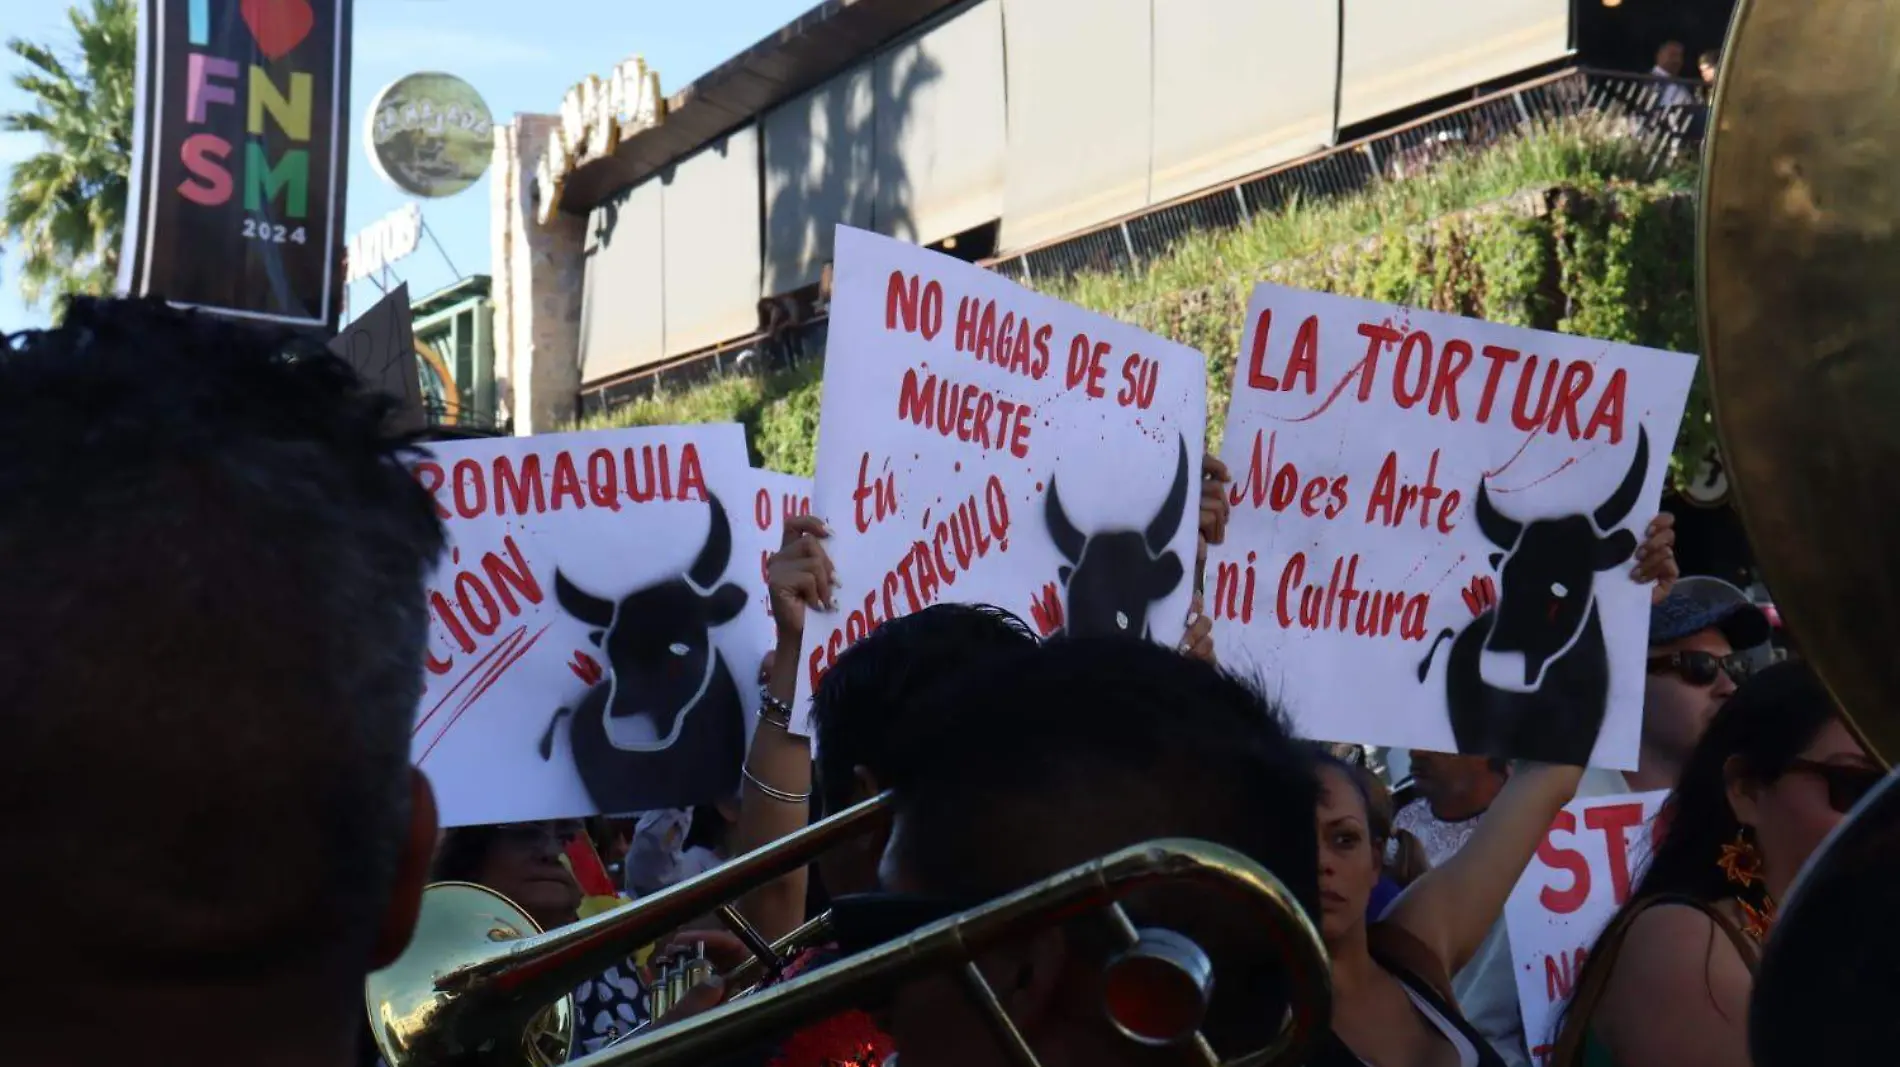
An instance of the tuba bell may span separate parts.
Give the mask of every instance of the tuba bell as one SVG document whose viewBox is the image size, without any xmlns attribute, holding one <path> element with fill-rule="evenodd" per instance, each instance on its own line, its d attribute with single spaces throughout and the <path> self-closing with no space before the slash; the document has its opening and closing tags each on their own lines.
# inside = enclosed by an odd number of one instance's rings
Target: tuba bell
<svg viewBox="0 0 1900 1067">
<path fill-rule="evenodd" d="M 688 1020 L 643 1029 L 577 1062 L 576 1067 L 700 1067 L 868 1001 L 926 973 L 952 972 L 1017 1062 L 1035 1067 L 1036 1060 L 973 960 L 991 944 L 1093 912 L 1103 916 L 1122 947 L 1106 972 L 1110 989 L 1124 979 L 1144 989 L 1164 989 L 1186 1023 L 1157 1034 L 1146 1019 L 1125 1019 L 1106 1003 L 1109 1021 L 1128 1039 L 1150 1046 L 1182 1046 L 1208 1067 L 1295 1067 L 1330 1027 L 1330 962 L 1320 936 L 1293 895 L 1269 872 L 1234 851 L 1201 841 L 1163 840 L 1132 846 L 765 990 L 739 996 Z M 841 841 L 874 830 L 889 813 L 887 793 L 648 898 L 546 934 L 500 894 L 462 883 L 443 883 L 425 890 L 417 937 L 396 964 L 369 977 L 365 996 L 376 1043 L 390 1067 L 549 1067 L 569 1061 L 575 1039 L 570 989 L 697 916 L 715 912 L 752 948 L 756 958 L 726 977 L 729 991 L 774 975 L 791 949 L 825 941 L 829 924 L 822 917 L 769 946 L 725 903 L 809 863 Z M 1279 1034 L 1263 1047 L 1222 1062 L 1197 1030 L 1215 976 L 1200 946 L 1170 930 L 1137 930 L 1118 902 L 1125 896 L 1161 884 L 1199 884 L 1245 903 L 1284 951 L 1291 1001 Z"/>
<path fill-rule="evenodd" d="M 1698 286 L 1705 355 L 1722 449 L 1744 524 L 1779 609 L 1867 751 L 1890 769 L 1900 754 L 1900 607 L 1900 515 L 1891 486 L 1900 465 L 1900 135 L 1900 0 L 1739 0 L 1723 54 L 1700 194 Z M 1891 774 L 1819 849 L 1788 894 L 1764 952 L 1750 1010 L 1749 1041 L 1755 1067 L 1887 1062 L 1900 1046 L 1900 937 L 1886 905 L 1900 879 L 1900 786 Z"/>
</svg>

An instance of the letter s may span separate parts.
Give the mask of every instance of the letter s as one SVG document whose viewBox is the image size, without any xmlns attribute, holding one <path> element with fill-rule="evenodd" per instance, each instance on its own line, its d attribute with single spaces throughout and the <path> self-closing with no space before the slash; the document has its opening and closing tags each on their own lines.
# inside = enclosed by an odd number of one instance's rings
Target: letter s
<svg viewBox="0 0 1900 1067">
<path fill-rule="evenodd" d="M 1560 811 L 1536 851 L 1538 860 L 1550 868 L 1566 870 L 1573 876 L 1571 888 L 1560 890 L 1549 884 L 1539 891 L 1539 898 L 1544 907 L 1556 914 L 1566 915 L 1574 912 L 1584 904 L 1590 894 L 1590 871 L 1588 862 L 1578 850 L 1558 847 L 1552 837 L 1557 831 L 1573 835 L 1576 831 L 1576 818 L 1569 811 Z"/>
<path fill-rule="evenodd" d="M 233 191 L 233 181 L 229 170 L 220 163 L 230 155 L 230 143 L 211 133 L 198 133 L 187 138 L 180 147 L 181 162 L 196 180 L 188 179 L 178 186 L 179 194 L 202 206 L 211 207 L 221 205 L 230 199 Z"/>
</svg>

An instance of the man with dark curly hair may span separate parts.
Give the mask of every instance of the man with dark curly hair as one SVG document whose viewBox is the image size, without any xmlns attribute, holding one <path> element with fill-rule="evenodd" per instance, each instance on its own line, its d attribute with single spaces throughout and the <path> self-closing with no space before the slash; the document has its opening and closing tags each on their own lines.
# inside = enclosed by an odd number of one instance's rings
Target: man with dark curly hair
<svg viewBox="0 0 1900 1067">
<path fill-rule="evenodd" d="M 388 408 L 316 344 L 143 301 L 73 300 L 59 328 L 13 335 L 0 350 L 0 759 L 0 845 L 10 865 L 0 900 L 17 920 L 8 943 L 19 977 L 0 1001 L 8 1062 L 58 1067 L 125 1062 L 336 1067 L 354 1062 L 362 1024 L 364 975 L 398 955 L 410 936 L 436 824 L 428 786 L 409 764 L 410 725 L 422 682 L 426 575 L 443 546 L 443 531 L 384 428 Z M 122 827 L 105 849 L 72 826 Z"/>
</svg>

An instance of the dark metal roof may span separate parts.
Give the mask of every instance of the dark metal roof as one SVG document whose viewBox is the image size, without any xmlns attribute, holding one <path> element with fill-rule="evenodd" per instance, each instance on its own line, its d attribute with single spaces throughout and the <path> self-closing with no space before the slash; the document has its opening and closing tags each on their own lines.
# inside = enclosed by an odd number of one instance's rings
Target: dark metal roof
<svg viewBox="0 0 1900 1067">
<path fill-rule="evenodd" d="M 620 190 L 639 181 L 785 101 L 862 62 L 872 51 L 963 0 L 827 0 L 669 97 L 666 121 L 623 141 L 612 156 L 576 168 L 566 180 L 561 205 L 566 212 L 584 213 Z"/>
</svg>

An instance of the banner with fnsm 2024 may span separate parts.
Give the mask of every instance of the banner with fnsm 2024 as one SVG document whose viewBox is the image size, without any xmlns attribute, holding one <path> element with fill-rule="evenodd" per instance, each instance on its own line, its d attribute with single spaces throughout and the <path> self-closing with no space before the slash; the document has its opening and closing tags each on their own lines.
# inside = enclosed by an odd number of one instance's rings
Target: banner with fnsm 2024
<svg viewBox="0 0 1900 1067">
<path fill-rule="evenodd" d="M 338 234 L 345 220 L 352 0 L 142 0 L 140 20 L 132 162 L 118 290 L 226 315 L 331 333 L 338 322 L 343 284 Z"/>
</svg>

